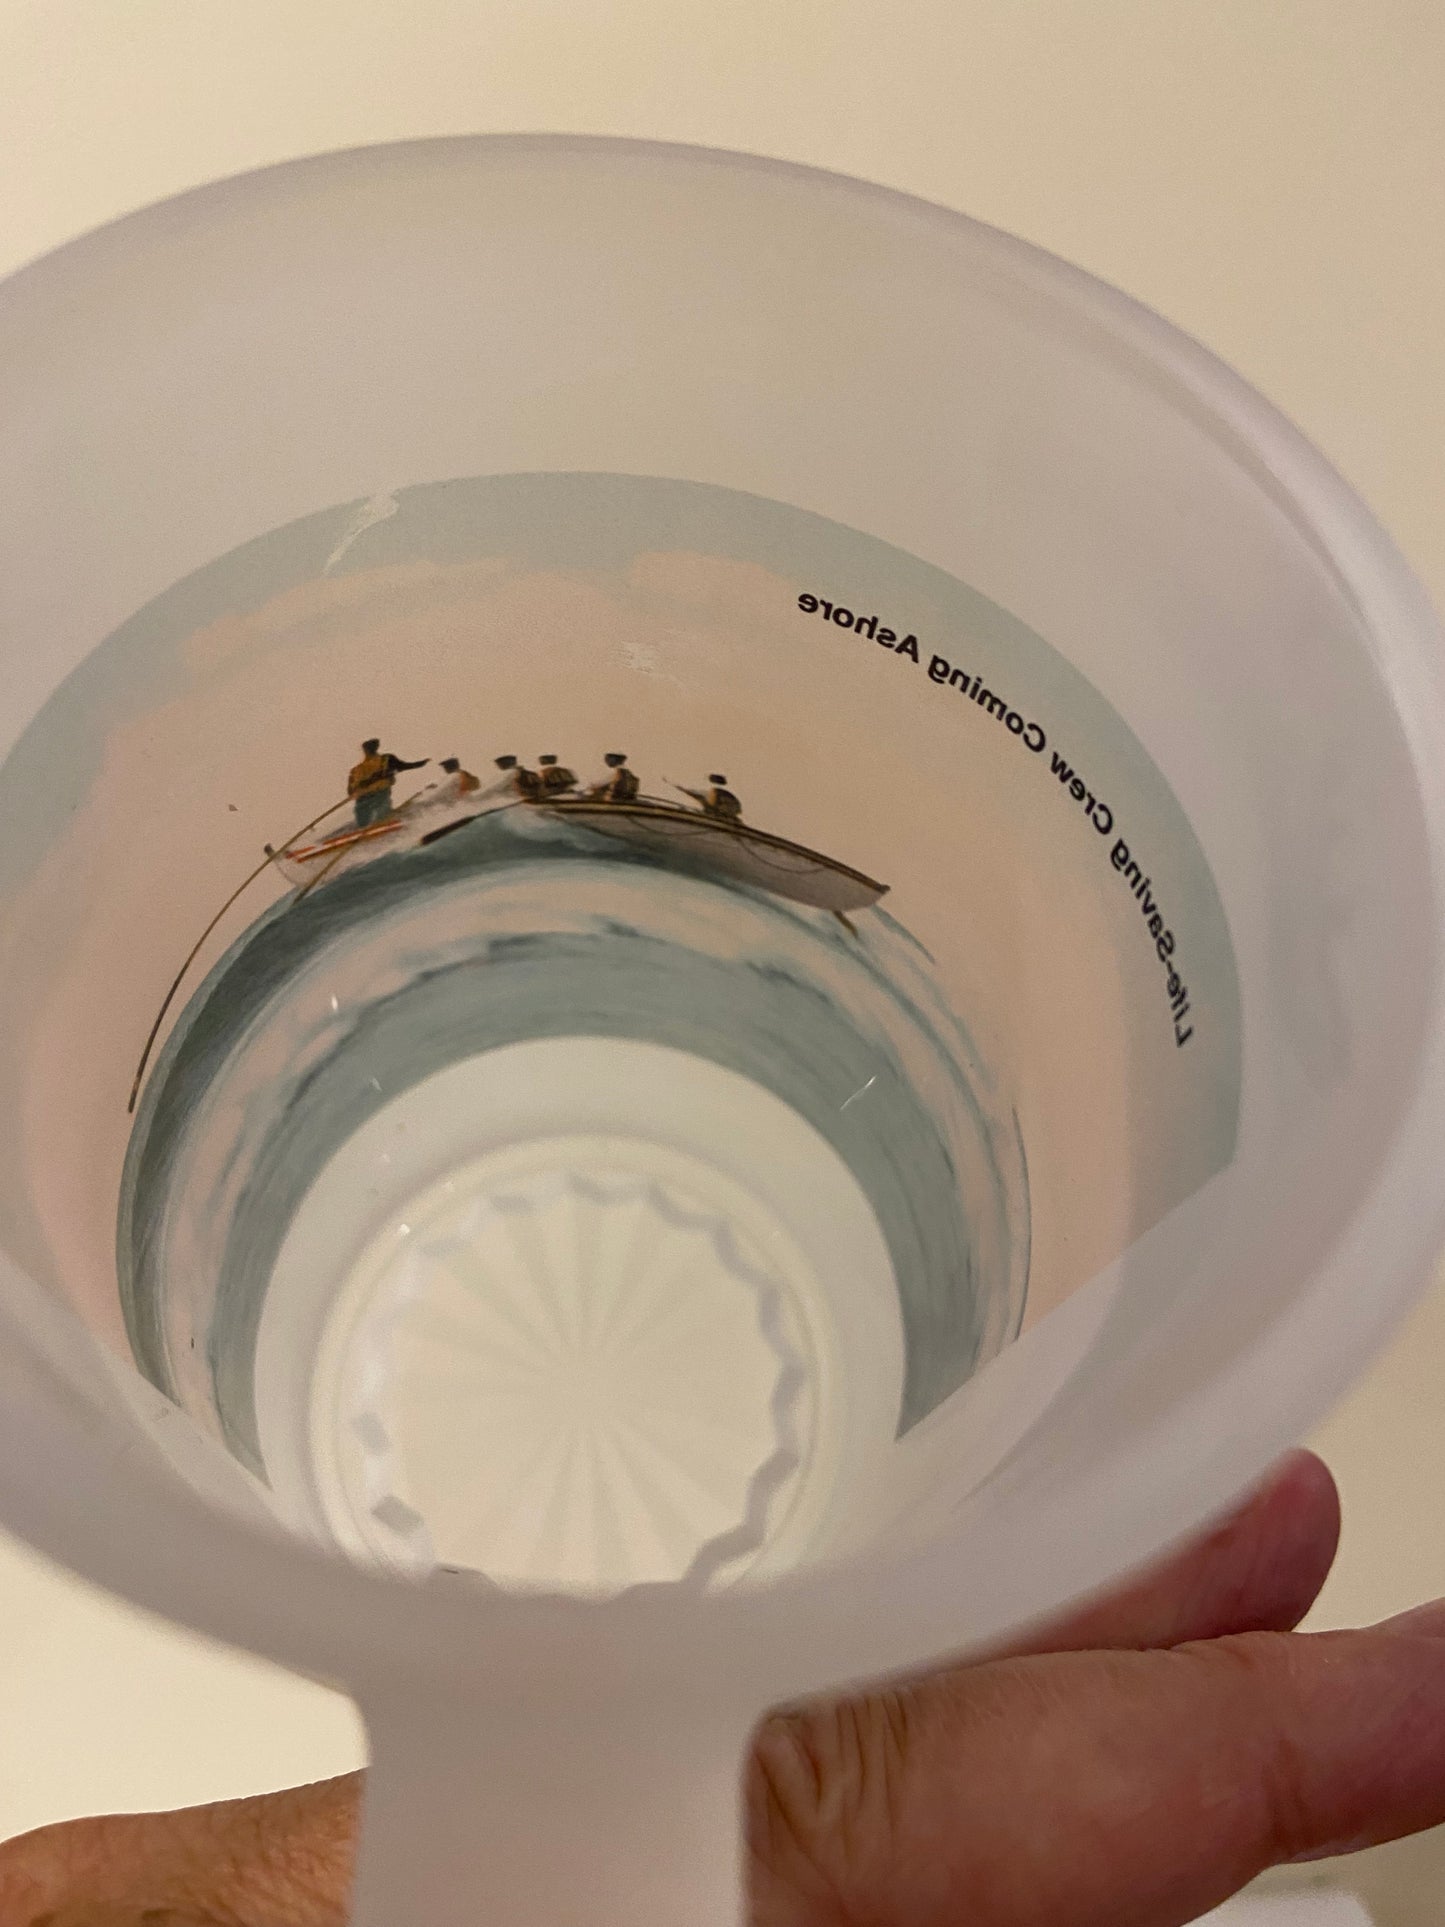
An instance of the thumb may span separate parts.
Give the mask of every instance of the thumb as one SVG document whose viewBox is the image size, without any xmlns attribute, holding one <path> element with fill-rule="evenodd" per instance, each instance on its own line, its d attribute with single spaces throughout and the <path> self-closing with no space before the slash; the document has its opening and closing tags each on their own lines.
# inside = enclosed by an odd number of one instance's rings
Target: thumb
<svg viewBox="0 0 1445 1927">
<path fill-rule="evenodd" d="M 899 1691 L 798 1712 L 770 1722 L 760 1738 L 749 1792 L 759 1927 L 817 1927 L 818 1922 L 866 1921 L 873 1927 L 993 1927 L 1179 1927 L 1227 1898 L 1267 1865 L 1392 1838 L 1445 1820 L 1445 1607 L 1400 1626 L 1337 1634 L 1253 1633 L 1160 1651 L 1071 1653 L 1006 1660 L 936 1676 Z"/>
</svg>

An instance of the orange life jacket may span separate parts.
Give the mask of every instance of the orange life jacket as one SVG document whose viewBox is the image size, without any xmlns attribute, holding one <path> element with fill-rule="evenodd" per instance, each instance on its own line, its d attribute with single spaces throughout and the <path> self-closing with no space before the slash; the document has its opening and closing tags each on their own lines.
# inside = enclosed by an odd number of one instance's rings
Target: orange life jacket
<svg viewBox="0 0 1445 1927">
<path fill-rule="evenodd" d="M 394 779 L 389 755 L 378 753 L 367 756 L 350 771 L 348 782 L 348 796 L 352 798 L 377 792 L 390 786 Z"/>
</svg>

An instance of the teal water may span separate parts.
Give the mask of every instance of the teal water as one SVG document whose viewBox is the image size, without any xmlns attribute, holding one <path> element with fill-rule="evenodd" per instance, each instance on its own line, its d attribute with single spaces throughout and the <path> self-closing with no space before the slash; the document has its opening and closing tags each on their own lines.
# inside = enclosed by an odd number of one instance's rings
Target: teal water
<svg viewBox="0 0 1445 1927">
<path fill-rule="evenodd" d="M 269 911 L 234 943 L 188 1002 L 154 1068 L 135 1123 L 123 1181 L 117 1237 L 122 1300 L 136 1357 L 154 1384 L 217 1425 L 236 1454 L 261 1473 L 252 1379 L 256 1338 L 270 1272 L 295 1210 L 334 1150 L 396 1094 L 459 1059 L 524 1039 L 573 1035 L 638 1039 L 689 1051 L 754 1080 L 794 1107 L 833 1146 L 873 1203 L 898 1284 L 907 1357 L 898 1431 L 913 1426 L 1018 1331 L 1027 1284 L 1029 1208 L 1023 1151 L 1008 1094 L 937 987 L 926 952 L 881 910 L 863 912 L 852 935 L 830 916 L 645 855 L 583 828 L 511 812 L 479 819 L 431 847 L 390 854 Z"/>
</svg>

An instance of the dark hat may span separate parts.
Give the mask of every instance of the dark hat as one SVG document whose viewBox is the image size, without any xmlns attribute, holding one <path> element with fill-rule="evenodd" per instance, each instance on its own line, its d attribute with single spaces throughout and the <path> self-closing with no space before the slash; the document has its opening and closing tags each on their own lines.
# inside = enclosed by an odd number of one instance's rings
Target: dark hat
<svg viewBox="0 0 1445 1927">
<path fill-rule="evenodd" d="M 380 746 L 380 738 L 372 737 L 364 741 L 361 746 L 364 754 L 371 755 L 376 753 Z"/>
<path fill-rule="evenodd" d="M 540 765 L 545 766 L 551 766 L 556 764 L 558 760 L 557 756 L 553 754 L 541 755 L 538 760 Z"/>
<path fill-rule="evenodd" d="M 517 767 L 518 758 L 514 755 L 503 755 L 495 758 L 495 765 L 502 770 L 510 770 Z"/>
<path fill-rule="evenodd" d="M 716 786 L 723 787 L 727 785 L 727 779 L 725 775 L 714 773 L 709 776 L 709 782 Z"/>
<path fill-rule="evenodd" d="M 626 753 L 610 752 L 605 754 L 604 761 L 607 767 L 615 769 L 625 764 L 627 760 Z"/>
<path fill-rule="evenodd" d="M 450 773 L 456 773 L 460 768 L 459 758 L 453 757 L 448 757 L 441 760 L 440 767 Z"/>
</svg>

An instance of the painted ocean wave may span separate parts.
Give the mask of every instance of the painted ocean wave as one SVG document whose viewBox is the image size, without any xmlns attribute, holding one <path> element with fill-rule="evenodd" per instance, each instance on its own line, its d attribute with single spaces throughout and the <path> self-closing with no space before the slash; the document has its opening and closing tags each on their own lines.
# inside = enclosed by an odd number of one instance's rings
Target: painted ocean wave
<svg viewBox="0 0 1445 1927">
<path fill-rule="evenodd" d="M 907 1354 L 898 1431 L 914 1426 L 1019 1330 L 1028 1278 L 1029 1204 L 1024 1153 L 1008 1092 L 938 988 L 927 954 L 900 923 L 874 908 L 848 928 L 831 916 L 689 866 L 685 851 L 666 861 L 551 815 L 515 810 L 480 817 L 431 846 L 391 853 L 272 908 L 233 943 L 185 1006 L 154 1067 L 136 1118 L 120 1194 L 117 1265 L 128 1329 L 141 1368 L 261 1474 L 253 1377 L 257 1330 L 274 1261 L 297 1208 L 332 1153 L 394 1096 L 457 1060 L 524 1039 L 570 1035 L 637 1039 L 694 1053 L 765 1086 L 813 1125 L 848 1166 L 872 1204 L 890 1253 L 899 1293 Z"/>
</svg>

